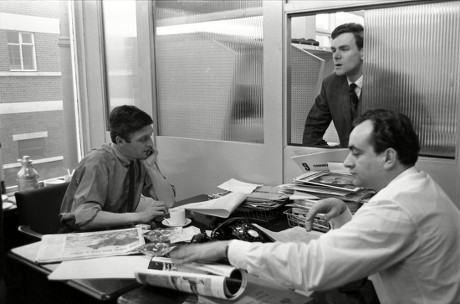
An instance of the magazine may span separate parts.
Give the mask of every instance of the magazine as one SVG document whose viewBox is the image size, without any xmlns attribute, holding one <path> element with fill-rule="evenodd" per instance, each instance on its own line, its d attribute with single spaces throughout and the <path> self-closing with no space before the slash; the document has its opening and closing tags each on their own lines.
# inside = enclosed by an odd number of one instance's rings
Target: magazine
<svg viewBox="0 0 460 304">
<path fill-rule="evenodd" d="M 349 153 L 349 148 L 343 148 L 339 149 L 335 149 L 326 151 L 312 153 L 304 155 L 294 156 L 290 158 L 295 162 L 302 172 L 319 171 L 330 171 L 329 164 L 331 162 L 343 162 Z"/>
<path fill-rule="evenodd" d="M 315 303 L 314 299 L 305 294 L 305 292 L 290 290 L 270 281 L 261 279 L 253 275 L 248 275 L 248 281 L 246 290 L 243 292 L 242 296 L 231 303 L 238 304 L 286 304 L 291 303 L 300 304 Z M 200 304 L 229 304 L 228 300 L 200 295 L 199 294 L 197 302 Z"/>
<path fill-rule="evenodd" d="M 325 171 L 311 171 L 294 178 L 294 182 L 298 184 L 314 185 L 349 192 L 356 192 L 364 189 L 360 187 L 356 187 L 353 183 L 351 175 L 342 173 L 337 173 Z"/>
<path fill-rule="evenodd" d="M 143 232 L 140 228 L 130 228 L 126 229 L 110 230 L 104 231 L 79 233 L 57 234 L 51 234 L 43 236 L 38 253 L 36 258 L 36 262 L 41 263 L 48 263 L 69 260 L 129 254 L 133 251 L 137 253 L 137 249 L 145 244 Z"/>
<path fill-rule="evenodd" d="M 148 269 L 139 269 L 135 270 L 136 280 L 140 283 L 160 287 L 173 289 L 195 294 L 225 299 L 236 299 L 242 294 L 247 284 L 247 273 L 230 265 L 218 264 L 213 264 L 191 263 L 180 265 L 176 264 L 169 258 L 156 257 L 151 259 Z"/>
</svg>

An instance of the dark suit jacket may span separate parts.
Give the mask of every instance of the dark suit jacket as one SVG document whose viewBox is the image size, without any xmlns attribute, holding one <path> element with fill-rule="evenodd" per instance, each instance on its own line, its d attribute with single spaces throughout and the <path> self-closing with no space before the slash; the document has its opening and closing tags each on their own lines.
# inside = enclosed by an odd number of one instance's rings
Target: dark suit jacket
<svg viewBox="0 0 460 304">
<path fill-rule="evenodd" d="M 337 76 L 334 72 L 323 80 L 320 94 L 316 97 L 314 105 L 311 108 L 306 120 L 303 136 L 303 144 L 311 146 L 323 146 L 327 144 L 322 138 L 332 120 L 333 121 L 339 137 L 340 142 L 340 146 L 344 147 L 348 146 L 349 135 L 352 129 L 352 123 L 353 119 L 352 114 L 348 83 L 345 76 Z M 360 95 L 360 101 L 357 112 L 361 113 L 361 104 L 362 92 Z"/>
</svg>

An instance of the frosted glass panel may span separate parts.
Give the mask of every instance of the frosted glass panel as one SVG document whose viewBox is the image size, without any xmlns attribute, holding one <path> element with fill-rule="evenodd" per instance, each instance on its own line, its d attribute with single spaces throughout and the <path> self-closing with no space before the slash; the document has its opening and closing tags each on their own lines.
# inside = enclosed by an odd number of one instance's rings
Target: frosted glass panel
<svg viewBox="0 0 460 304">
<path fill-rule="evenodd" d="M 364 96 L 366 101 L 363 105 L 363 109 L 376 108 L 390 108 L 405 114 L 412 119 L 420 138 L 422 155 L 454 158 L 456 154 L 458 114 L 457 104 L 460 99 L 460 81 L 458 73 L 460 66 L 460 57 L 458 51 L 460 47 L 460 2 L 448 2 L 365 11 L 365 35 Z"/>
<path fill-rule="evenodd" d="M 159 135 L 201 139 L 263 143 L 263 30 L 262 1 L 156 1 L 154 10 L 155 30 L 155 58 L 159 131 Z"/>
<path fill-rule="evenodd" d="M 105 52 L 107 79 L 107 92 L 109 111 L 117 106 L 126 104 L 140 106 L 139 85 L 138 51 L 137 46 L 136 11 L 136 0 L 114 1 L 109 1 L 105 0 L 103 3 L 103 11 L 105 46 Z"/>
</svg>

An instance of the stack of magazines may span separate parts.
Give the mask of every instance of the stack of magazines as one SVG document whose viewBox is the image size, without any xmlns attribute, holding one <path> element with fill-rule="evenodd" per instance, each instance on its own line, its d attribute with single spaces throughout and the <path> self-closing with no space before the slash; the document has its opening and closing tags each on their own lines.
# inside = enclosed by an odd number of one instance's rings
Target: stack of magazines
<svg viewBox="0 0 460 304">
<path fill-rule="evenodd" d="M 338 173 L 326 171 L 311 171 L 294 178 L 294 183 L 288 187 L 284 187 L 293 194 L 292 198 L 295 204 L 297 201 L 308 202 L 312 203 L 317 200 L 330 197 L 335 197 L 341 199 L 346 203 L 352 214 L 353 214 L 360 208 L 362 204 L 368 201 L 375 193 L 375 191 L 359 187 L 353 185 L 351 175 L 344 173 Z"/>
<path fill-rule="evenodd" d="M 274 186 L 263 185 L 258 187 L 251 193 L 247 195 L 245 200 L 241 204 L 232 214 L 232 217 L 245 217 L 249 219 L 265 222 L 269 222 L 278 218 L 282 215 L 282 207 L 289 201 L 289 195 L 283 193 L 281 188 Z"/>
</svg>

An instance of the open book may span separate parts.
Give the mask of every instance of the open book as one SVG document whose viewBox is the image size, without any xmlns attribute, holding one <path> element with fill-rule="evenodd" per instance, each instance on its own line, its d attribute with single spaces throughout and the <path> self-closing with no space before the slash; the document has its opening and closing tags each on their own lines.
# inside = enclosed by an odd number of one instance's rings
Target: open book
<svg viewBox="0 0 460 304">
<path fill-rule="evenodd" d="M 45 263 L 70 260 L 119 255 L 125 255 L 137 249 L 146 243 L 142 234 L 144 232 L 139 228 L 130 228 L 128 229 L 123 229 L 94 232 L 57 234 L 44 235 L 42 239 L 38 253 L 36 258 L 36 262 L 41 263 Z"/>
<path fill-rule="evenodd" d="M 211 215 L 219 217 L 226 218 L 247 198 L 247 194 L 240 192 L 233 192 L 215 199 L 205 201 L 201 202 L 193 203 L 182 205 L 180 207 L 185 209 L 204 214 Z"/>
<path fill-rule="evenodd" d="M 136 279 L 139 283 L 179 290 L 185 292 L 201 295 L 225 299 L 236 299 L 242 294 L 247 284 L 247 273 L 232 266 L 221 264 L 210 264 L 192 263 L 181 265 L 174 264 L 169 258 L 152 258 L 148 268 L 135 270 Z"/>
</svg>

